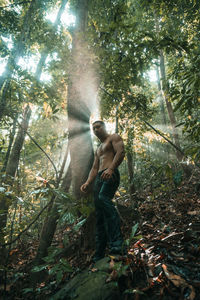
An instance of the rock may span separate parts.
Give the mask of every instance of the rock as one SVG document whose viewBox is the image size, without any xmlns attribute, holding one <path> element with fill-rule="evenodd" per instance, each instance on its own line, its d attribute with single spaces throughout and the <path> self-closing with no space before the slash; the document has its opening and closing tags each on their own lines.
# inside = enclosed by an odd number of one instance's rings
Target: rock
<svg viewBox="0 0 200 300">
<path fill-rule="evenodd" d="M 117 283 L 113 281 L 106 283 L 106 280 L 108 276 L 109 266 L 109 258 L 105 257 L 99 261 L 94 265 L 94 271 L 88 269 L 77 275 L 73 278 L 58 292 L 49 299 L 52 300 L 62 300 L 60 299 L 71 300 L 75 299 L 78 300 L 119 300 L 120 296 Z"/>
</svg>

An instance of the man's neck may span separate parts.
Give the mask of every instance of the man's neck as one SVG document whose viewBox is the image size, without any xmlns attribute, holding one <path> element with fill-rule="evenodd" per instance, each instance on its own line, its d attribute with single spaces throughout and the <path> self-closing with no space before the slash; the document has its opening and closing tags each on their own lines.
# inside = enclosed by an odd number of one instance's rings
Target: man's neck
<svg viewBox="0 0 200 300">
<path fill-rule="evenodd" d="M 107 132 L 105 135 L 98 139 L 102 142 L 100 143 L 102 143 L 106 140 L 109 135 Z"/>
</svg>

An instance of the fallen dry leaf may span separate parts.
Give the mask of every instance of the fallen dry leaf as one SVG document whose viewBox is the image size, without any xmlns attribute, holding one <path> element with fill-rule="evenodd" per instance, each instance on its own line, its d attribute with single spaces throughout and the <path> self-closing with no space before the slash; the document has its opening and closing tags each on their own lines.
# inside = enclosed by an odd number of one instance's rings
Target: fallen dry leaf
<svg viewBox="0 0 200 300">
<path fill-rule="evenodd" d="M 190 288 L 191 292 L 188 298 L 186 299 L 191 300 L 195 299 L 195 295 L 196 296 L 194 288 L 186 282 L 186 280 L 182 278 L 182 277 L 172 273 L 173 272 L 169 272 L 166 265 L 164 264 L 162 264 L 162 267 L 165 274 L 168 279 L 177 287 L 186 287 Z"/>
<path fill-rule="evenodd" d="M 197 215 L 199 213 L 196 211 L 188 211 L 187 214 L 190 215 Z"/>
<path fill-rule="evenodd" d="M 114 269 L 106 280 L 106 283 L 113 281 L 116 281 L 118 277 L 118 274 L 116 270 Z"/>
<path fill-rule="evenodd" d="M 92 272 L 93 272 L 93 273 L 98 271 L 98 269 L 97 268 L 93 268 L 89 270 Z"/>
</svg>

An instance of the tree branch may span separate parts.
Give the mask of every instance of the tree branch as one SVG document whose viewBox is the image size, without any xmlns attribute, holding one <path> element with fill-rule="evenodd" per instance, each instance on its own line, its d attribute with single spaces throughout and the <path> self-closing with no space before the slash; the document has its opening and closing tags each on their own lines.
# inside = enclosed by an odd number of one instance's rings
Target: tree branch
<svg viewBox="0 0 200 300">
<path fill-rule="evenodd" d="M 175 148 L 184 156 L 186 156 L 184 152 L 172 142 L 172 141 L 165 137 L 163 133 L 162 133 L 151 125 L 151 124 L 144 120 L 142 120 L 144 123 L 150 127 L 158 134 L 162 137 Z"/>
<path fill-rule="evenodd" d="M 163 138 L 169 143 L 184 156 L 186 157 L 185 153 L 170 140 L 164 136 L 164 134 L 162 133 L 151 125 L 151 124 L 146 121 L 142 119 L 143 122 L 150 127 L 158 134 Z M 113 96 L 103 88 L 101 86 L 100 89 L 101 89 L 109 96 L 113 98 Z M 129 110 L 133 111 L 130 108 L 129 106 Z M 119 100 L 118 98 L 117 100 Z"/>
<path fill-rule="evenodd" d="M 34 220 L 22 231 L 17 235 L 17 237 L 8 243 L 2 244 L 0 244 L 0 246 L 4 246 L 2 247 L 10 245 L 18 240 L 22 234 L 26 232 L 37 220 L 46 208 L 52 203 L 54 199 L 52 198 L 46 206 L 44 206 L 44 207 L 38 214 Z"/>
</svg>

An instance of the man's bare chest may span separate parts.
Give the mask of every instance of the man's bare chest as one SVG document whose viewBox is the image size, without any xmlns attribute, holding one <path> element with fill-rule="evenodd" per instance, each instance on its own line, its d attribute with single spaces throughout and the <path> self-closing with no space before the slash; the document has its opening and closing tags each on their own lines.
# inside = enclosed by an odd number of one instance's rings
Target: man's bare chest
<svg viewBox="0 0 200 300">
<path fill-rule="evenodd" d="M 109 140 L 105 142 L 100 145 L 97 152 L 100 157 L 110 153 L 113 153 L 114 151 L 112 144 L 110 140 Z"/>
</svg>

